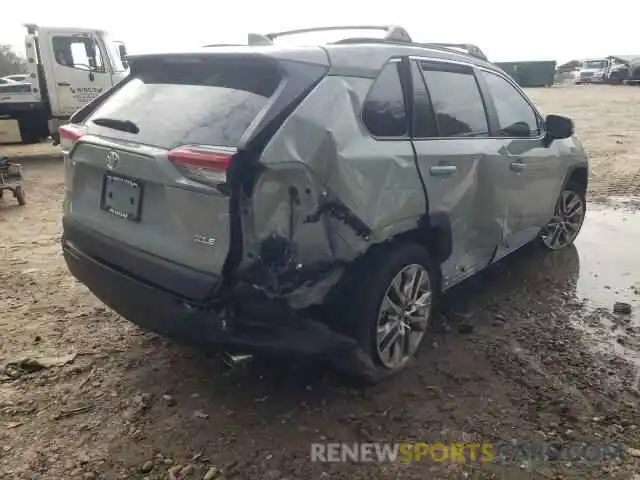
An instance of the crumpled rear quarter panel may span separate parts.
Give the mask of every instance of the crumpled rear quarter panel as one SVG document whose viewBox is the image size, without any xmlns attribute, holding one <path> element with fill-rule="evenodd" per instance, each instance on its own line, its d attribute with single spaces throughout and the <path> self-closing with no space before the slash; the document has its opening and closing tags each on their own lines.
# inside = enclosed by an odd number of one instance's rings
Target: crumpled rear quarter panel
<svg viewBox="0 0 640 480">
<path fill-rule="evenodd" d="M 418 219 L 425 211 L 426 204 L 423 188 L 417 171 L 412 146 L 408 140 L 376 140 L 369 135 L 360 121 L 361 107 L 373 80 L 365 78 L 329 76 L 319 84 L 284 123 L 263 151 L 260 161 L 263 168 L 243 215 L 244 265 L 255 273 L 252 277 L 255 284 L 272 295 L 284 296 L 293 307 L 299 308 L 319 302 L 340 277 L 340 267 L 361 255 L 373 244 L 386 240 L 401 232 L 416 228 Z"/>
</svg>

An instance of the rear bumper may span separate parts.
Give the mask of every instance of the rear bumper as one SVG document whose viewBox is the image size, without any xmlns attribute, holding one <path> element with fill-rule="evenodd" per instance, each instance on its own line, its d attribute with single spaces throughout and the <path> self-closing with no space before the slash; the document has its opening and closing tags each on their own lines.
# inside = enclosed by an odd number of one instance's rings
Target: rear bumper
<svg viewBox="0 0 640 480">
<path fill-rule="evenodd" d="M 334 356 L 342 354 L 350 355 L 356 350 L 356 342 L 350 338 L 334 331 L 321 322 L 297 314 L 283 302 L 269 301 L 254 291 L 236 292 L 217 313 L 180 295 L 162 288 L 144 279 L 135 277 L 128 272 L 109 264 L 89 253 L 82 245 L 87 245 L 86 232 L 81 228 L 68 222 L 63 222 L 64 230 L 62 241 L 63 254 L 70 272 L 106 305 L 128 320 L 144 328 L 185 343 L 207 347 L 214 346 L 231 352 L 275 354 L 279 355 Z M 126 246 L 117 245 L 92 231 L 93 248 L 105 248 L 107 243 L 112 255 L 125 257 L 131 254 Z M 184 270 L 176 279 L 181 275 L 185 284 L 193 281 Z M 154 262 L 148 257 L 144 262 Z"/>
</svg>

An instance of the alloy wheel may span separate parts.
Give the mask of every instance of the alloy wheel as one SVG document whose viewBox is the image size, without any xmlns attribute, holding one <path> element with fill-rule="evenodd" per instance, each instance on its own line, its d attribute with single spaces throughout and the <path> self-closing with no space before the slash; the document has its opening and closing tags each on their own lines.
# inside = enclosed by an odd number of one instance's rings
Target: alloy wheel
<svg viewBox="0 0 640 480">
<path fill-rule="evenodd" d="M 377 354 L 381 363 L 386 367 L 394 370 L 402 367 L 416 351 L 426 331 L 431 313 L 432 290 L 428 271 L 424 266 L 417 264 L 412 264 L 404 267 L 393 279 L 386 291 L 379 310 L 377 322 L 377 336 L 376 340 Z"/>
<path fill-rule="evenodd" d="M 581 228 L 585 215 L 585 205 L 584 200 L 577 192 L 570 190 L 564 190 L 560 196 L 554 211 L 554 216 L 541 232 L 541 239 L 545 246 L 552 250 L 559 250 L 573 243 Z"/>
</svg>

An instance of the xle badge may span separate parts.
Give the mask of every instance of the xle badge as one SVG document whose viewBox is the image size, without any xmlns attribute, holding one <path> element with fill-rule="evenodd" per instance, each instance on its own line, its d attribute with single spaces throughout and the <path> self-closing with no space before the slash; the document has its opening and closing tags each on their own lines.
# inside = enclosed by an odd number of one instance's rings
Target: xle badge
<svg viewBox="0 0 640 480">
<path fill-rule="evenodd" d="M 209 237 L 202 235 L 197 235 L 194 235 L 193 240 L 196 244 L 197 243 L 203 244 L 209 246 L 214 246 L 216 242 L 216 241 L 215 237 Z"/>
</svg>

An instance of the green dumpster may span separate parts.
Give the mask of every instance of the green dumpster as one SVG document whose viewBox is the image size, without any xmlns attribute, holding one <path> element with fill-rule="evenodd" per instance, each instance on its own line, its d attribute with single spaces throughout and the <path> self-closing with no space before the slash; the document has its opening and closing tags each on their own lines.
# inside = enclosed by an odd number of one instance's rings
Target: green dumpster
<svg viewBox="0 0 640 480">
<path fill-rule="evenodd" d="M 524 61 L 522 62 L 496 62 L 495 65 L 499 67 L 506 73 L 512 77 L 521 87 L 543 87 L 553 85 L 555 76 L 557 61 Z"/>
</svg>

